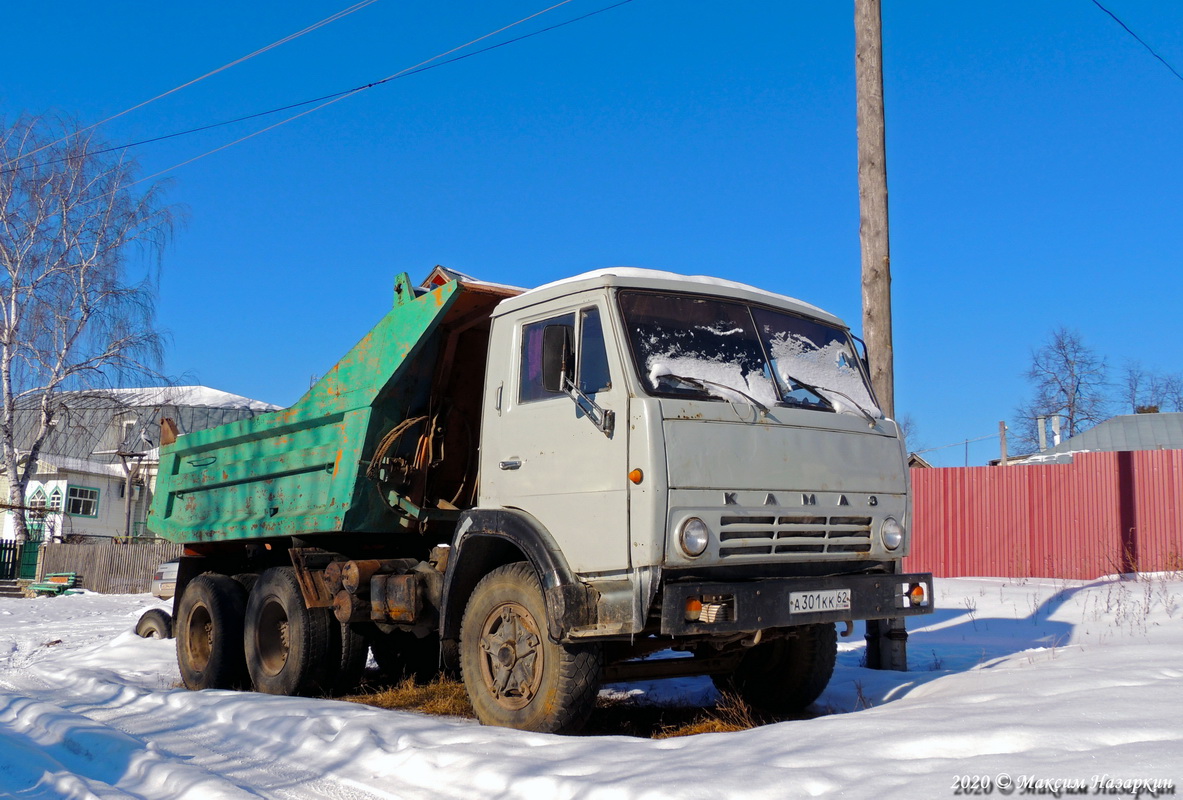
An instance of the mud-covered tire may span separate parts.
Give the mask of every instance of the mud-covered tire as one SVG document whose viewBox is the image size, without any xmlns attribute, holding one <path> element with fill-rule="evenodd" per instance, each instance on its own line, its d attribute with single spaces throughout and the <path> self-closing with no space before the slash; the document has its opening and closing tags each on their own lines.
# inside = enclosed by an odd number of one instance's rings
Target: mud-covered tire
<svg viewBox="0 0 1183 800">
<path fill-rule="evenodd" d="M 383 678 L 396 683 L 411 677 L 416 683 L 428 683 L 440 674 L 440 639 L 433 634 L 420 638 L 409 632 L 395 630 L 389 633 L 378 633 L 370 640 L 370 647 Z"/>
<path fill-rule="evenodd" d="M 243 631 L 246 594 L 240 585 L 228 576 L 205 572 L 187 583 L 178 608 L 173 628 L 177 639 L 178 664 L 183 684 L 191 690 L 241 688 L 249 684 L 243 652 Z"/>
<path fill-rule="evenodd" d="M 460 659 L 462 677 L 478 719 L 484 724 L 543 732 L 567 733 L 576 731 L 584 724 L 598 694 L 603 654 L 598 644 L 569 645 L 552 642 L 547 635 L 546 609 L 541 586 L 533 568 L 523 561 L 496 568 L 479 582 L 468 601 L 461 626 Z"/>
<path fill-rule="evenodd" d="M 275 567 L 262 573 L 251 591 L 246 610 L 245 641 L 245 657 L 252 684 L 256 691 L 278 695 L 323 695 L 331 692 L 331 679 L 339 663 L 339 654 L 332 649 L 331 627 L 338 624 L 328 608 L 307 609 L 292 567 Z"/>
<path fill-rule="evenodd" d="M 828 684 L 834 669 L 837 649 L 835 625 L 831 624 L 817 624 L 798 627 L 789 637 L 767 642 L 750 648 L 732 674 L 711 676 L 719 691 L 734 693 L 756 709 L 774 714 L 790 714 L 800 712 L 816 700 Z"/>
<path fill-rule="evenodd" d="M 165 639 L 173 638 L 172 616 L 160 609 L 150 609 L 142 614 L 135 627 L 135 633 L 142 638 Z"/>
</svg>

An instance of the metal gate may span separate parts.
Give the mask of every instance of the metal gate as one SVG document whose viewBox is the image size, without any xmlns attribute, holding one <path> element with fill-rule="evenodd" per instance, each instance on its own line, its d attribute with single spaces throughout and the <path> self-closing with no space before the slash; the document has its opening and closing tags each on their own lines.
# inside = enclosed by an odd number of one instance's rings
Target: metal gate
<svg viewBox="0 0 1183 800">
<path fill-rule="evenodd" d="M 18 578 L 22 580 L 35 580 L 40 547 L 44 536 L 44 521 L 28 521 L 27 526 L 28 539 L 21 548 L 20 554 Z"/>
<path fill-rule="evenodd" d="M 0 580 L 11 580 L 16 578 L 17 572 L 19 548 L 15 541 L 0 541 Z"/>
</svg>

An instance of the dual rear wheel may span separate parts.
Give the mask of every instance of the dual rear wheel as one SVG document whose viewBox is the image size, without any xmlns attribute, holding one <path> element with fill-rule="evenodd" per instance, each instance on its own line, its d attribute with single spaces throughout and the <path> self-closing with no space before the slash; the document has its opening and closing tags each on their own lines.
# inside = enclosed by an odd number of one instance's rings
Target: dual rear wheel
<svg viewBox="0 0 1183 800">
<path fill-rule="evenodd" d="M 207 573 L 194 578 L 185 589 L 175 621 L 179 670 L 186 687 L 192 689 L 235 689 L 253 687 L 256 691 L 281 695 L 332 695 L 349 691 L 360 682 L 367 654 L 367 641 L 352 628 L 337 621 L 330 609 L 306 608 L 293 568 L 277 566 L 257 575 L 229 576 Z"/>
</svg>

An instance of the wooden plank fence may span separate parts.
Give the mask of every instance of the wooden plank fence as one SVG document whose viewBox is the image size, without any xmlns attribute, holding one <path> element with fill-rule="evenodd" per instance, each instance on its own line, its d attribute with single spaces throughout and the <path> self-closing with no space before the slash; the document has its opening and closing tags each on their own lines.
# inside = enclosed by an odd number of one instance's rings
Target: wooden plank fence
<svg viewBox="0 0 1183 800">
<path fill-rule="evenodd" d="M 127 543 L 108 542 L 95 544 L 51 544 L 43 546 L 37 580 L 50 573 L 73 572 L 80 575 L 82 588 L 101 593 L 140 593 L 149 591 L 151 578 L 160 563 L 177 558 L 181 555 L 182 545 L 170 542 L 158 540 L 150 542 L 135 541 Z"/>
</svg>

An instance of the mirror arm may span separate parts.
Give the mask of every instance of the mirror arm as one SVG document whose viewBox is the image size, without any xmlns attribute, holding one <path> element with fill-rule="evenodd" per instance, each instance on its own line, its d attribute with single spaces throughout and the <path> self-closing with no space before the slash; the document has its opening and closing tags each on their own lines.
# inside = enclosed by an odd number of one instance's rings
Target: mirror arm
<svg viewBox="0 0 1183 800">
<path fill-rule="evenodd" d="M 565 392 L 587 416 L 594 426 L 610 439 L 614 431 L 615 417 L 614 411 L 605 409 L 600 406 L 572 382 L 566 375 L 565 370 L 561 377 Z"/>
</svg>

